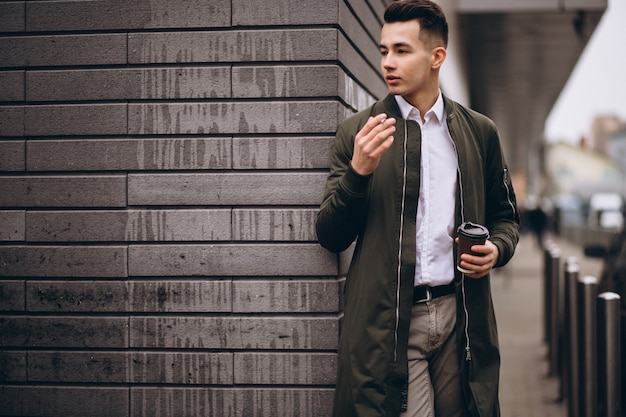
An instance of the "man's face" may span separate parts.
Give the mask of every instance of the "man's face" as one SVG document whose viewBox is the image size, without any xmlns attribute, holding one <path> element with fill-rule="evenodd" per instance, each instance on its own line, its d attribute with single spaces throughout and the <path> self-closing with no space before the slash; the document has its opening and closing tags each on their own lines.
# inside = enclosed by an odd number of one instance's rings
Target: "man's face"
<svg viewBox="0 0 626 417">
<path fill-rule="evenodd" d="M 432 93 L 433 84 L 438 89 L 438 78 L 437 73 L 434 69 L 436 48 L 420 40 L 420 24 L 416 19 L 405 22 L 385 23 L 381 31 L 380 49 L 381 55 L 381 70 L 391 94 L 403 96 L 410 103 L 422 93 Z"/>
</svg>

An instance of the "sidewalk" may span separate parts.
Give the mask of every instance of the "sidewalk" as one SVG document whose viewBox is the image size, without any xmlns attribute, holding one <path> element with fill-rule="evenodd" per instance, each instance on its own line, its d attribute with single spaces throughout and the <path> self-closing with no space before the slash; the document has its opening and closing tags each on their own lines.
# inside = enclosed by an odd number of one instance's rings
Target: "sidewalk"
<svg viewBox="0 0 626 417">
<path fill-rule="evenodd" d="M 543 307 L 543 250 L 537 247 L 532 235 L 524 235 L 521 239 L 514 257 L 506 267 L 493 273 L 491 284 L 498 326 L 502 363 L 501 367 L 500 400 L 502 417 L 566 417 L 567 413 L 565 401 L 558 402 L 559 382 L 556 377 L 548 377 L 547 347 L 543 339 L 544 324 Z M 562 262 L 569 256 L 576 256 L 581 267 L 580 276 L 588 275 L 599 276 L 601 269 L 601 261 L 584 257 L 580 248 L 559 240 L 553 240 L 561 250 Z"/>
</svg>

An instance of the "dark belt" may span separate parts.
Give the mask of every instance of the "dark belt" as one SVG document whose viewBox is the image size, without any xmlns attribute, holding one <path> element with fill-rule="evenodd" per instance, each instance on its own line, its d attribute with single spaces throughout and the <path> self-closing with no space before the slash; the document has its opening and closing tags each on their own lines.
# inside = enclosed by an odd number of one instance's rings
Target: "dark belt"
<svg viewBox="0 0 626 417">
<path fill-rule="evenodd" d="M 434 287 L 424 286 L 415 286 L 413 294 L 413 304 L 416 304 L 429 301 L 435 298 L 455 293 L 455 284 L 453 280 L 450 284 L 439 286 Z"/>
</svg>

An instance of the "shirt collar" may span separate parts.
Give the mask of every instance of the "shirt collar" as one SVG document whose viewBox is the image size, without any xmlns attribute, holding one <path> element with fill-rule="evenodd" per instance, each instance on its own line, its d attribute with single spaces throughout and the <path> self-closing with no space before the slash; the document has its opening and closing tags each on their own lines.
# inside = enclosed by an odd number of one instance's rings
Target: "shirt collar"
<svg viewBox="0 0 626 417">
<path fill-rule="evenodd" d="M 437 99 L 433 106 L 426 113 L 425 120 L 431 112 L 433 114 L 440 125 L 444 121 L 445 117 L 445 109 L 444 104 L 443 97 L 440 90 L 439 90 Z M 395 95 L 396 101 L 399 107 L 403 118 L 408 120 L 411 111 L 414 111 L 416 115 L 419 115 L 419 110 L 414 107 L 409 103 L 400 95 Z"/>
</svg>

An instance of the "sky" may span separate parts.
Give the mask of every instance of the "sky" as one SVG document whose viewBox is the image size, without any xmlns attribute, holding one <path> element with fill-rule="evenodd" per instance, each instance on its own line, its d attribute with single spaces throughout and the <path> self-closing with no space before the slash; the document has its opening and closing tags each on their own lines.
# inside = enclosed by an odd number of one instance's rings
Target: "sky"
<svg viewBox="0 0 626 417">
<path fill-rule="evenodd" d="M 599 115 L 615 115 L 626 122 L 626 0 L 608 0 L 608 6 L 572 73 L 547 119 L 545 126 L 545 135 L 548 142 L 556 142 L 561 141 L 575 143 L 583 136 L 589 135 L 593 118 Z"/>
</svg>

